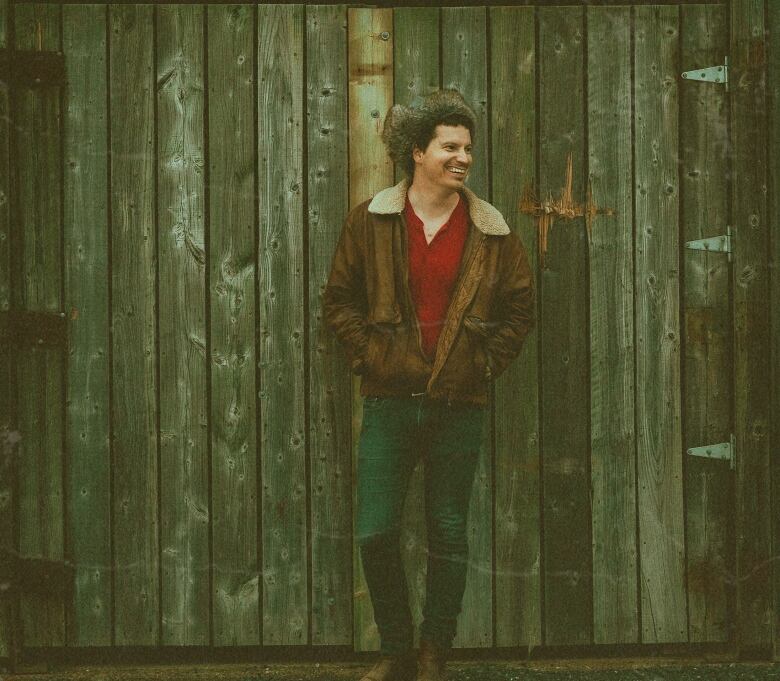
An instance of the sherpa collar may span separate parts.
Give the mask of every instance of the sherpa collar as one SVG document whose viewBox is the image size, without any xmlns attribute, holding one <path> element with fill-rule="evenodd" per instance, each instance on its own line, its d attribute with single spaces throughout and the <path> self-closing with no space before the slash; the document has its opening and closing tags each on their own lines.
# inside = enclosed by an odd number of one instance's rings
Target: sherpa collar
<svg viewBox="0 0 780 681">
<path fill-rule="evenodd" d="M 504 235 L 509 234 L 510 230 L 500 212 L 489 203 L 479 198 L 471 190 L 464 186 L 463 191 L 468 205 L 470 217 L 474 224 L 481 232 L 491 235 Z M 405 178 L 394 186 L 382 190 L 375 195 L 368 206 L 368 211 L 377 214 L 389 214 L 400 213 L 404 210 L 407 191 L 409 186 L 409 180 Z"/>
</svg>

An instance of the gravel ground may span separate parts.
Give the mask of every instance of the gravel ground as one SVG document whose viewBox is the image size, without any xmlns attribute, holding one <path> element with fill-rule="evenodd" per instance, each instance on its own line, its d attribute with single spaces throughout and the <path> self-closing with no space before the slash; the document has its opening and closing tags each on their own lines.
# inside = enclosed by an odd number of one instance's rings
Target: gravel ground
<svg viewBox="0 0 780 681">
<path fill-rule="evenodd" d="M 698 660 L 671 660 L 658 658 L 637 660 L 586 660 L 527 662 L 449 662 L 448 669 L 448 681 L 620 681 L 638 679 L 645 681 L 715 681 L 754 680 L 759 681 L 780 680 L 780 663 L 705 663 Z M 244 664 L 158 665 L 142 667 L 100 666 L 76 667 L 43 673 L 0 674 L 0 681 L 292 681 L 357 681 L 371 663 L 353 663 L 263 664 Z"/>
</svg>

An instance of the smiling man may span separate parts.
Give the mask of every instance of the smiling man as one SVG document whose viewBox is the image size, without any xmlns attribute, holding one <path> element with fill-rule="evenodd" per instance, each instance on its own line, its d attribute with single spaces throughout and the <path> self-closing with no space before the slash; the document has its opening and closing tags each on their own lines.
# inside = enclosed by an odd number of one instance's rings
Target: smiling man
<svg viewBox="0 0 780 681">
<path fill-rule="evenodd" d="M 526 251 L 498 210 L 465 187 L 472 161 L 475 115 L 456 90 L 440 90 L 426 97 L 418 107 L 393 106 L 386 118 L 382 137 L 391 158 L 404 170 L 406 178 L 353 209 L 345 221 L 323 298 L 324 318 L 345 348 L 354 372 L 362 375 L 363 417 L 357 461 L 357 540 L 381 642 L 381 659 L 360 681 L 413 681 L 440 681 L 454 636 L 465 587 L 468 556 L 466 525 L 469 503 L 482 438 L 490 381 L 500 375 L 519 351 L 534 322 L 534 287 Z M 428 556 L 426 595 L 417 660 L 413 651 L 413 625 L 400 549 L 401 518 L 410 476 L 419 458 L 423 460 Z"/>
</svg>

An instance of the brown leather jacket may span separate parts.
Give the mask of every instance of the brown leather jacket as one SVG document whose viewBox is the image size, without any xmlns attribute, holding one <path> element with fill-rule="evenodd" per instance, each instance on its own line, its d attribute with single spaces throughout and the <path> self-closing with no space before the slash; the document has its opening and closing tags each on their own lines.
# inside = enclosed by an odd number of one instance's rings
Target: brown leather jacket
<svg viewBox="0 0 780 681">
<path fill-rule="evenodd" d="M 459 271 L 433 363 L 422 352 L 420 332 L 408 284 L 407 227 L 403 212 L 409 181 L 404 180 L 351 210 L 342 230 L 323 297 L 324 320 L 344 346 L 354 372 L 362 375 L 361 396 L 408 396 L 421 392 L 436 400 L 486 405 L 489 381 L 499 376 L 520 350 L 529 331 L 534 325 L 534 283 L 526 252 L 518 236 L 510 231 L 499 211 L 464 187 L 462 195 L 468 206 L 469 228 Z"/>
</svg>

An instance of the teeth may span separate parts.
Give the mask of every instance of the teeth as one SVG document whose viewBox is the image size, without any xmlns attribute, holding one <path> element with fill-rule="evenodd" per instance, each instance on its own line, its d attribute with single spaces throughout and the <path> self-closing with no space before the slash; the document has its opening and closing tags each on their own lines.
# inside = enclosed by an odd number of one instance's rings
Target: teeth
<svg viewBox="0 0 780 681">
<path fill-rule="evenodd" d="M 449 167 L 448 170 L 462 174 L 465 174 L 465 170 L 453 167 Z"/>
</svg>

